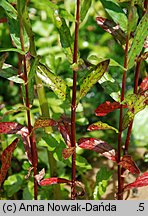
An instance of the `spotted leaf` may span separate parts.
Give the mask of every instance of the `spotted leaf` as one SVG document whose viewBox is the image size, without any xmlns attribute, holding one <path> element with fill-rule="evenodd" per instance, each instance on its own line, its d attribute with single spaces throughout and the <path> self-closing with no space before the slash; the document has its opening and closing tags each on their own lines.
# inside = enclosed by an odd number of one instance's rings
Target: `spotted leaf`
<svg viewBox="0 0 148 216">
<path fill-rule="evenodd" d="M 69 158 L 71 155 L 72 157 L 73 152 L 74 154 L 75 148 L 76 147 L 71 147 L 63 149 L 62 154 L 62 155 L 65 160 Z"/>
<path fill-rule="evenodd" d="M 113 161 L 116 161 L 115 153 L 115 149 L 114 149 L 108 144 L 106 142 L 99 139 L 91 138 L 80 138 L 78 141 L 78 143 L 79 147 L 84 149 L 91 150 L 95 151 L 95 152 L 99 153 L 109 159 Z"/>
<path fill-rule="evenodd" d="M 107 101 L 99 105 L 95 111 L 95 114 L 98 116 L 104 116 L 113 111 L 117 109 L 120 109 L 121 105 L 121 104 L 117 102 L 113 102 Z M 126 105 L 123 105 L 123 107 L 126 107 Z"/>
<path fill-rule="evenodd" d="M 139 169 L 135 163 L 130 155 L 124 155 L 121 161 L 120 163 L 119 161 L 119 165 L 120 165 L 124 168 L 129 170 L 132 174 L 140 174 L 140 170 Z"/>
<path fill-rule="evenodd" d="M 119 131 L 115 128 L 107 124 L 100 121 L 97 122 L 92 124 L 87 128 L 88 131 L 101 130 L 105 130 L 109 129 L 114 130 L 117 134 L 118 132 Z"/>
<path fill-rule="evenodd" d="M 129 184 L 127 184 L 124 188 L 125 191 L 136 187 L 141 187 L 148 186 L 148 172 L 143 173 L 141 176 L 140 176 L 133 182 Z"/>
<path fill-rule="evenodd" d="M 19 140 L 20 139 L 16 138 L 2 153 L 1 160 L 2 164 L 0 172 L 0 186 L 5 179 L 7 172 L 11 165 L 11 162 L 12 154 L 16 147 Z"/>
</svg>

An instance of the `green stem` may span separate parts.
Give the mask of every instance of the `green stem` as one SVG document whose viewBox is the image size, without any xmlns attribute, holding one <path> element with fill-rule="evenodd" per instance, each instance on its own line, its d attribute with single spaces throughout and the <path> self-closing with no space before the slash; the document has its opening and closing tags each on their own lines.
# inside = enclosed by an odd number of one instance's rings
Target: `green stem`
<svg viewBox="0 0 148 216">
<path fill-rule="evenodd" d="M 37 87 L 37 91 L 40 107 L 42 116 L 45 117 L 50 117 L 48 104 L 47 99 L 45 95 L 45 92 L 44 87 L 41 80 L 35 74 L 35 79 Z M 33 57 L 37 56 L 35 44 L 34 38 L 34 34 L 33 34 L 31 26 L 30 27 L 28 30 L 25 24 L 26 30 L 26 31 L 28 35 L 30 42 L 30 52 Z M 50 176 L 56 176 L 57 172 L 56 166 L 57 168 L 56 161 L 53 156 L 52 152 L 47 151 L 49 164 L 50 170 Z M 60 199 L 61 195 L 60 190 L 60 185 L 54 185 L 53 189 L 54 199 Z M 46 129 L 45 127 L 45 132 L 49 134 L 49 136 L 52 132 L 52 128 L 51 127 L 47 127 Z M 28 17 L 29 19 L 29 14 Z"/>
</svg>

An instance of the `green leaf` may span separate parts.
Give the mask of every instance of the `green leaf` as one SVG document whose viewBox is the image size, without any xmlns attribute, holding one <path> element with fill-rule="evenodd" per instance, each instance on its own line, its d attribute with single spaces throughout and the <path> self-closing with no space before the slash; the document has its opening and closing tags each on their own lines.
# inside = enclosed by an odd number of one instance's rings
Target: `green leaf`
<svg viewBox="0 0 148 216">
<path fill-rule="evenodd" d="M 30 47 L 29 49 L 31 53 L 31 55 L 35 56 L 36 54 L 35 46 L 34 41 L 34 34 L 32 30 L 32 27 L 29 16 L 28 11 L 27 4 L 26 6 L 27 2 L 25 0 L 21 1 L 23 0 L 18 0 L 18 14 L 20 18 L 20 20 L 21 18 L 23 22 L 23 26 L 24 26 L 29 39 L 29 43 Z"/>
<path fill-rule="evenodd" d="M 4 188 L 6 192 L 8 197 L 11 197 L 23 187 L 24 183 L 24 177 L 23 175 L 19 173 L 20 174 L 16 174 L 9 176 L 7 180 L 5 180 L 4 184 Z"/>
<path fill-rule="evenodd" d="M 34 79 L 33 80 L 32 78 L 28 84 L 28 95 L 30 103 L 31 104 L 33 104 L 34 96 Z M 26 99 L 26 96 L 25 97 Z"/>
<path fill-rule="evenodd" d="M 128 34 L 129 36 L 131 32 L 134 32 L 137 26 L 139 15 L 138 17 L 137 8 L 135 6 L 131 6 L 128 18 Z"/>
<path fill-rule="evenodd" d="M 147 97 L 146 95 L 138 95 L 134 94 L 130 94 L 127 96 L 126 97 L 122 103 L 123 104 L 127 104 L 129 110 L 135 114 L 136 114 L 142 110 L 146 107 L 146 103 Z"/>
<path fill-rule="evenodd" d="M 54 14 L 54 22 L 60 35 L 60 41 L 65 54 L 69 62 L 72 63 L 73 61 L 73 41 L 71 35 L 70 30 L 66 23 L 65 19 L 61 17 L 57 9 Z"/>
<path fill-rule="evenodd" d="M 25 111 L 30 109 L 28 108 L 27 107 L 22 105 L 22 106 L 19 107 L 15 109 L 12 109 L 4 113 L 4 115 L 8 115 L 16 113 L 22 111 L 20 112 Z"/>
<path fill-rule="evenodd" d="M 18 16 L 21 17 L 25 9 L 26 3 L 26 1 L 24 0 L 17 0 L 17 8 Z"/>
<path fill-rule="evenodd" d="M 101 167 L 101 168 L 98 172 L 96 177 L 96 181 L 94 190 L 93 195 L 94 200 L 98 200 L 102 198 L 101 197 L 106 191 L 108 184 L 108 182 L 112 176 L 112 172 L 111 172 L 105 167 Z"/>
<path fill-rule="evenodd" d="M 35 73 L 36 75 L 36 70 L 39 63 L 40 57 L 41 56 L 36 56 L 36 57 L 32 59 L 32 62 L 30 70 L 28 76 L 28 82 L 30 82 L 33 78 L 34 80 Z"/>
<path fill-rule="evenodd" d="M 41 140 L 39 141 L 38 145 L 44 147 L 45 147 L 49 150 L 47 151 L 54 151 L 56 147 L 58 147 L 59 144 L 58 143 L 56 139 L 51 135 L 44 134 Z"/>
<path fill-rule="evenodd" d="M 24 188 L 23 193 L 23 200 L 33 200 L 34 196 L 34 183 L 30 181 L 29 181 L 26 187 Z"/>
<path fill-rule="evenodd" d="M 130 112 L 132 111 L 127 111 L 123 117 L 122 124 L 122 130 L 125 130 L 130 124 L 133 120 L 134 118 L 134 113 Z"/>
<path fill-rule="evenodd" d="M 65 9 L 63 8 L 59 8 L 59 13 L 61 16 L 62 17 L 67 20 L 73 22 L 75 22 L 75 20 L 74 16 Z"/>
<path fill-rule="evenodd" d="M 109 129 L 114 130 L 117 134 L 118 132 L 119 131 L 115 128 L 111 126 L 106 123 L 104 123 L 100 121 L 96 122 L 90 125 L 90 126 L 86 129 L 90 131 L 99 130 L 104 130 Z"/>
<path fill-rule="evenodd" d="M 40 56 L 35 56 L 37 57 L 33 58 L 30 70 L 28 76 L 28 85 L 29 99 L 31 105 L 33 103 L 34 95 L 34 75 L 35 77 L 37 67 L 39 63 Z M 25 98 L 26 98 L 26 97 L 24 94 Z"/>
<path fill-rule="evenodd" d="M 99 58 L 95 55 L 92 55 L 88 57 L 88 60 L 93 62 L 93 61 L 97 62 L 95 61 L 99 62 L 104 61 L 109 59 L 105 58 Z M 110 58 L 110 62 L 109 65 L 115 67 L 119 67 L 123 70 L 125 70 L 125 68 L 120 64 L 116 61 L 114 59 Z"/>
<path fill-rule="evenodd" d="M 108 73 L 106 72 L 101 78 L 98 82 L 103 87 L 105 91 L 105 93 L 109 94 L 114 100 L 120 102 L 120 89 L 119 85 L 115 79 Z M 93 55 L 92 55 L 88 57 L 88 59 L 91 63 L 95 63 L 99 61 L 99 62 L 103 60 L 107 60 L 104 58 L 98 58 L 97 56 Z M 124 67 L 114 60 L 112 59 L 110 59 L 110 64 L 108 65 L 113 66 L 119 66 L 123 71 L 124 69 Z"/>
<path fill-rule="evenodd" d="M 80 172 L 83 171 L 83 172 L 91 169 L 92 168 L 90 164 L 89 164 L 85 158 L 80 155 L 77 154 L 76 159 L 76 164 L 77 168 Z"/>
<path fill-rule="evenodd" d="M 17 69 L 16 69 L 12 66 L 8 64 L 3 64 L 2 70 L 1 68 L 0 71 L 0 77 L 2 77 L 12 81 L 16 83 L 21 83 L 19 84 L 24 83 L 24 80 L 18 77 L 17 73 L 18 73 Z"/>
<path fill-rule="evenodd" d="M 1 48 L 0 51 L 1 52 L 11 52 L 9 51 L 20 53 L 21 55 L 25 55 L 27 53 L 21 50 L 22 49 L 10 48 L 3 48 L 5 49 Z"/>
<path fill-rule="evenodd" d="M 128 58 L 128 69 L 132 68 L 134 65 L 135 59 L 140 53 L 143 47 L 146 36 L 147 38 L 148 32 L 148 13 L 147 11 L 140 21 L 137 27 L 131 48 L 129 51 Z"/>
<path fill-rule="evenodd" d="M 8 17 L 16 19 L 17 17 L 17 11 L 16 10 L 8 1 L 4 0 L 0 0 L 0 6 L 3 7 L 6 12 L 6 13 Z"/>
<path fill-rule="evenodd" d="M 135 0 L 135 4 L 136 4 L 144 10 L 144 0 Z"/>
<path fill-rule="evenodd" d="M 92 0 L 83 0 L 81 6 L 80 15 L 80 19 L 82 22 L 85 18 L 87 13 L 91 6 Z"/>
<path fill-rule="evenodd" d="M 20 25 L 18 20 L 12 19 L 9 18 L 9 23 L 8 21 L 10 31 L 10 35 L 14 45 L 17 47 L 18 51 L 19 53 L 21 49 L 22 49 L 20 39 Z M 24 31 L 24 41 L 25 53 L 28 52 L 29 43 L 28 38 L 28 37 L 25 30 Z M 13 50 L 16 51 L 17 53 L 17 50 Z M 23 52 L 22 54 L 24 54 Z"/>
<path fill-rule="evenodd" d="M 1 69 L 5 61 L 8 56 L 8 53 L 5 53 L 1 55 L 0 58 L 0 69 Z"/>
<path fill-rule="evenodd" d="M 112 79 L 112 77 L 109 73 L 105 73 L 102 77 L 98 82 L 100 85 L 101 83 L 101 85 L 105 91 L 105 93 L 109 94 L 115 101 L 120 102 L 120 89 L 119 85 L 113 77 Z"/>
<path fill-rule="evenodd" d="M 33 0 L 31 1 L 35 3 L 34 4 L 40 5 L 41 9 L 51 8 L 53 10 L 57 10 L 58 9 L 58 5 L 53 3 L 52 2 L 48 0 L 44 0 L 40 1 Z"/>
<path fill-rule="evenodd" d="M 37 68 L 37 75 L 46 85 L 47 83 L 47 86 L 51 88 L 54 92 L 60 99 L 64 100 L 66 99 L 66 95 L 67 87 L 65 82 L 61 77 L 57 76 L 50 71 L 46 66 L 40 63 L 38 67 Z"/>
<path fill-rule="evenodd" d="M 84 97 L 95 83 L 100 79 L 101 79 L 101 78 L 106 71 L 108 67 L 109 63 L 109 60 L 104 60 L 106 61 L 101 62 L 94 67 L 92 72 L 92 69 L 91 69 L 89 74 L 85 77 L 84 78 L 81 85 L 80 86 L 80 90 L 78 99 L 77 104 L 80 100 L 80 99 Z"/>
<path fill-rule="evenodd" d="M 143 95 L 138 95 L 138 97 L 134 105 L 134 113 L 136 114 L 142 110 L 146 107 L 146 104 L 147 96 Z"/>
<path fill-rule="evenodd" d="M 119 4 L 118 4 L 116 0 L 100 0 L 107 13 L 108 13 L 115 23 L 119 24 L 122 30 L 125 32 L 127 31 L 127 25 L 128 21 L 126 16 Z"/>
</svg>

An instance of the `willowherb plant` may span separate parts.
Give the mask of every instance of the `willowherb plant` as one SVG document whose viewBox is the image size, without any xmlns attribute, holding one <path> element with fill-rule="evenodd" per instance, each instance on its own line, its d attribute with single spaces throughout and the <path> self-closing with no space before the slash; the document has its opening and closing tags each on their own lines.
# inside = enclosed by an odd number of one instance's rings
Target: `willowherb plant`
<svg viewBox="0 0 148 216">
<path fill-rule="evenodd" d="M 99 59 L 96 55 L 89 58 L 90 62 L 82 58 L 79 49 L 79 36 L 80 28 L 92 4 L 91 0 L 76 1 L 75 8 L 75 16 L 68 12 L 66 9 L 47 0 L 40 2 L 33 0 L 31 2 L 18 0 L 16 4 L 9 3 L 9 1 L 1 0 L 0 5 L 4 12 L 4 17 L 0 19 L 1 23 L 7 23 L 13 48 L 0 49 L 2 53 L 0 60 L 0 76 L 7 79 L 12 82 L 20 84 L 21 97 L 23 98 L 23 105 L 16 110 L 7 111 L 7 116 L 16 112 L 26 112 L 27 120 L 27 125 L 14 121 L 5 121 L 4 117 L 0 123 L 0 134 L 9 134 L 21 137 L 29 164 L 27 178 L 31 178 L 31 170 L 33 170 L 33 183 L 34 199 L 38 199 L 38 190 L 44 186 L 55 185 L 52 187 L 53 199 L 61 199 L 62 195 L 59 184 L 65 183 L 71 187 L 71 199 L 75 199 L 79 196 L 83 196 L 86 190 L 88 194 L 88 198 L 96 199 L 100 199 L 104 192 L 100 183 L 104 180 L 104 187 L 106 191 L 108 181 L 112 178 L 112 173 L 108 172 L 106 168 L 101 168 L 96 177 L 96 182 L 92 192 L 88 189 L 89 187 L 83 174 L 85 164 L 82 169 L 78 168 L 81 161 L 86 162 L 84 158 L 82 159 L 77 153 L 77 147 L 84 149 L 94 151 L 114 162 L 117 166 L 118 184 L 117 199 L 122 200 L 124 192 L 135 187 L 142 187 L 148 185 L 148 172 L 140 173 L 139 169 L 129 152 L 130 140 L 134 118 L 141 110 L 145 109 L 147 102 L 148 80 L 147 75 L 140 83 L 139 79 L 141 70 L 141 64 L 147 59 L 147 43 L 146 39 L 148 34 L 147 23 L 148 19 L 147 0 L 139 1 L 129 1 L 105 0 L 100 0 L 108 18 L 97 16 L 96 23 L 104 30 L 113 36 L 116 41 L 124 50 L 124 65 L 121 65 L 112 59 L 106 58 Z M 63 52 L 66 56 L 69 63 L 72 74 L 72 83 L 70 87 L 66 80 L 52 71 L 42 59 L 36 50 L 35 40 L 29 15 L 28 8 L 30 3 L 50 14 L 50 18 L 59 35 Z M 80 137 L 77 142 L 76 130 L 77 112 L 78 106 L 82 100 L 89 92 L 96 83 L 100 84 L 104 90 L 113 100 L 108 100 L 98 105 L 95 111 L 96 116 L 101 117 L 105 116 L 111 112 L 120 111 L 119 120 L 119 129 L 99 120 L 89 125 L 87 131 L 112 130 L 118 134 L 118 145 L 117 149 L 111 146 L 108 139 L 107 142 L 97 137 Z M 3 186 L 8 170 L 11 166 L 12 154 L 19 144 L 19 138 L 15 138 L 5 149 L 4 147 L 1 156 L 0 185 Z M 51 98 L 46 96 L 44 85 L 50 88 L 59 99 L 63 101 L 70 111 L 65 111 L 69 115 L 61 115 L 58 119 L 51 116 L 49 110 L 49 102 Z M 38 145 L 42 142 L 41 146 L 47 147 L 49 174 L 45 173 L 44 168 L 38 171 L 40 151 Z M 62 176 L 58 177 L 58 162 L 64 160 L 67 165 L 71 167 L 71 179 Z M 115 66 L 123 70 L 123 74 L 121 88 L 116 82 L 114 78 L 109 74 L 108 69 L 113 66 Z M 8 56 L 7 52 L 13 52 L 18 53 L 18 66 L 16 69 L 11 65 L 5 63 Z M 133 93 L 126 94 L 126 80 L 130 73 L 134 73 Z M 35 120 L 32 119 L 32 109 L 37 95 L 40 108 L 40 117 Z M 131 173 L 138 176 L 135 181 L 129 184 L 124 183 L 124 174 L 127 170 Z M 66 143 L 63 147 L 56 137 L 58 133 L 62 134 L 60 138 Z M 124 130 L 127 130 L 125 144 L 122 140 L 122 134 Z M 70 22 L 75 23 L 73 36 L 70 26 Z M 81 175 L 82 181 L 77 181 L 77 172 Z M 38 137 L 41 129 L 42 136 Z M 96 64 L 91 64 L 93 59 Z M 57 150 L 61 148 L 60 152 Z"/>
</svg>

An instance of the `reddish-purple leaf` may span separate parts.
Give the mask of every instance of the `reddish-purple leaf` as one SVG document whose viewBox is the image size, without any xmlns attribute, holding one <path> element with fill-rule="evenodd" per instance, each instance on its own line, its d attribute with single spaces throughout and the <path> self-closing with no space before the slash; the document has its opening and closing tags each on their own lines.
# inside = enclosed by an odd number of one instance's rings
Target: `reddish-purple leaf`
<svg viewBox="0 0 148 216">
<path fill-rule="evenodd" d="M 0 134 L 15 134 L 23 128 L 24 126 L 19 124 L 15 122 L 0 122 Z"/>
<path fill-rule="evenodd" d="M 40 119 L 36 120 L 36 121 L 34 125 L 34 129 L 40 128 L 43 127 L 56 126 L 57 124 L 57 122 L 55 120 L 51 119 Z"/>
<path fill-rule="evenodd" d="M 126 37 L 125 33 L 121 30 L 120 26 L 113 21 L 102 17 L 96 17 L 97 24 L 102 28 L 109 33 L 113 35 L 114 38 L 122 44 L 125 44 L 126 38 Z"/>
<path fill-rule="evenodd" d="M 148 172 L 143 173 L 141 176 L 140 176 L 132 183 L 129 184 L 124 187 L 124 190 L 128 190 L 133 188 L 136 187 L 141 187 L 148 186 Z"/>
<path fill-rule="evenodd" d="M 148 90 L 148 76 L 144 78 L 140 86 L 140 93 Z"/>
<path fill-rule="evenodd" d="M 62 154 L 62 155 L 65 160 L 69 158 L 74 152 L 75 151 L 75 147 L 71 147 L 63 149 Z"/>
<path fill-rule="evenodd" d="M 56 184 L 66 183 L 71 185 L 71 181 L 63 178 L 51 177 L 52 178 L 47 178 L 42 180 L 39 182 L 37 183 L 41 186 L 44 186 Z"/>
<path fill-rule="evenodd" d="M 16 147 L 19 140 L 20 139 L 16 138 L 2 153 L 1 160 L 2 164 L 0 172 L 0 184 L 4 181 L 8 170 L 10 168 L 11 162 L 12 154 Z"/>
<path fill-rule="evenodd" d="M 121 107 L 120 103 L 116 102 L 112 102 L 112 103 L 109 101 L 107 101 L 99 105 L 95 111 L 95 114 L 98 116 L 104 116 L 113 111 L 120 108 Z M 127 105 L 122 105 L 123 107 L 127 107 Z"/>
<path fill-rule="evenodd" d="M 99 139 L 91 138 L 80 138 L 78 141 L 79 148 L 80 147 L 84 149 L 92 150 L 98 153 L 99 153 L 109 159 L 113 161 L 116 161 L 115 150 L 116 149 L 114 149 L 108 144 L 106 142 Z"/>
<path fill-rule="evenodd" d="M 69 130 L 65 125 L 60 122 L 58 124 L 58 129 L 60 132 L 64 140 L 68 147 L 72 147 L 71 146 L 70 131 Z"/>
<path fill-rule="evenodd" d="M 124 155 L 122 159 L 119 163 L 119 165 L 120 165 L 124 168 L 129 170 L 132 174 L 140 174 L 140 170 L 139 169 L 135 163 L 132 159 L 133 158 L 129 155 L 125 155 L 125 157 Z"/>
<path fill-rule="evenodd" d="M 31 147 L 29 133 L 28 128 L 27 128 L 20 124 L 15 122 L 0 122 L 0 134 L 16 134 L 21 135 L 24 145 L 25 149 L 25 152 L 27 156 L 30 163 L 32 164 L 32 160 Z"/>
<path fill-rule="evenodd" d="M 34 159 L 33 166 L 36 167 L 37 167 L 38 161 L 38 155 L 36 145 L 36 141 L 34 131 L 32 131 L 31 137 L 31 141 L 34 148 L 33 149 L 33 153 L 31 147 L 30 147 L 29 151 L 30 149 L 31 156 L 32 154 Z"/>
<path fill-rule="evenodd" d="M 50 177 L 52 178 L 47 178 L 40 181 L 39 179 L 38 184 L 41 186 L 46 186 L 56 184 L 60 184 L 65 183 L 71 186 L 72 185 L 72 181 L 70 180 L 69 180 L 62 178 L 54 177 Z M 85 193 L 85 189 L 84 185 L 80 182 L 79 181 L 75 181 L 76 187 L 82 188 L 80 189 L 82 190 L 78 193 L 76 194 L 79 196 L 83 196 Z M 36 179 L 36 176 L 35 177 Z"/>
</svg>

